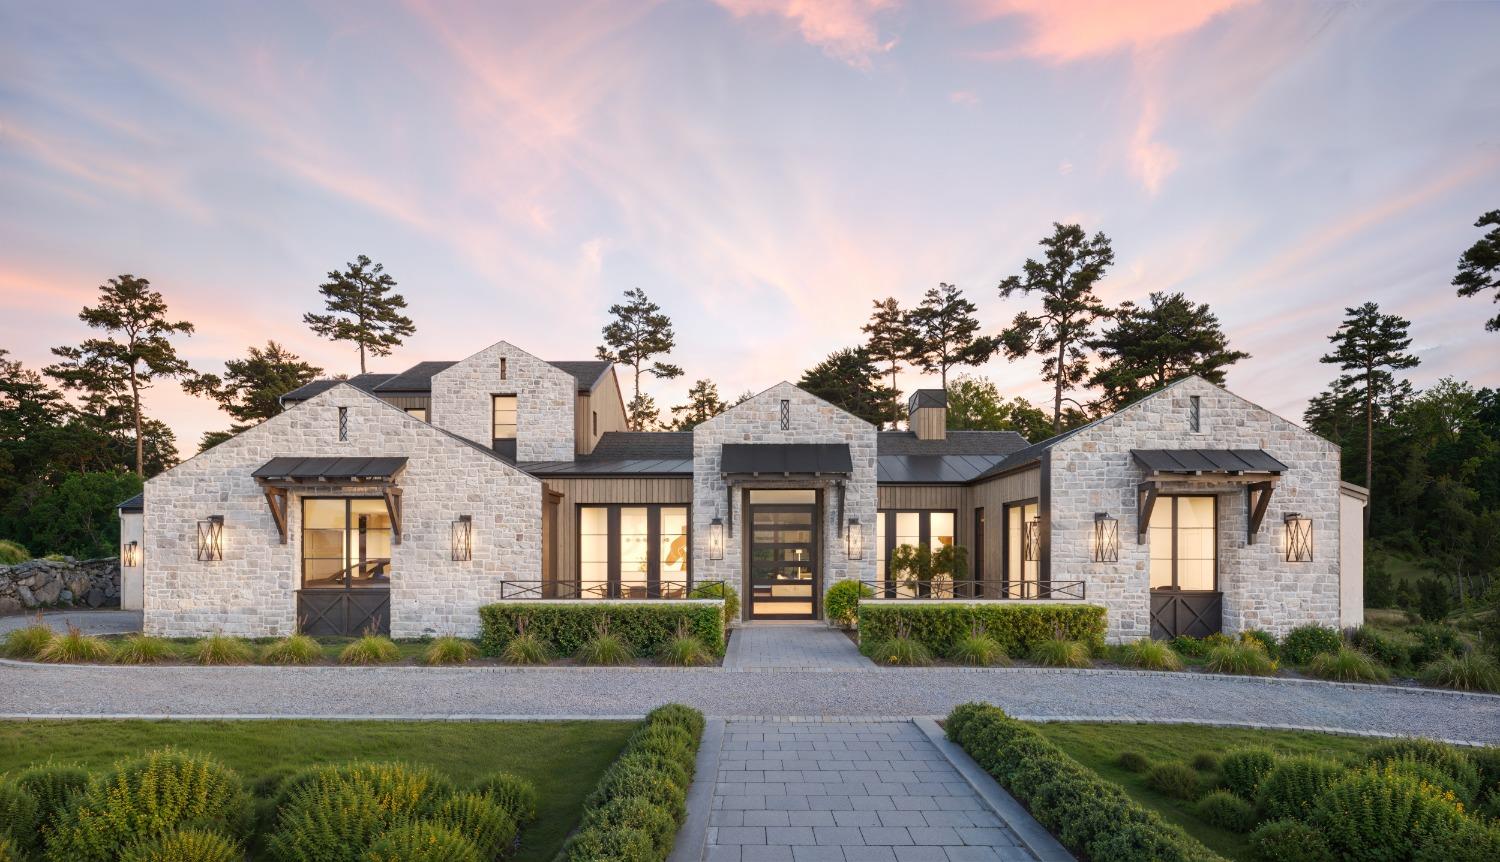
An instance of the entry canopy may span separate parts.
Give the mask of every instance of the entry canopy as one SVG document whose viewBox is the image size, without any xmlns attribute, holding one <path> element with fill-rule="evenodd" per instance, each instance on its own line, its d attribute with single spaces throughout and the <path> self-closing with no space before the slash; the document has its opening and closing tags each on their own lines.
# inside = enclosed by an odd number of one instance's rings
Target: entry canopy
<svg viewBox="0 0 1500 862">
<path fill-rule="evenodd" d="M 257 480 L 299 483 L 336 482 L 392 480 L 404 470 L 409 460 L 405 457 L 278 457 L 272 459 L 251 474 Z"/>
<path fill-rule="evenodd" d="M 1132 450 L 1133 458 L 1150 472 L 1161 474 L 1181 474 L 1185 475 L 1216 474 L 1236 475 L 1249 474 L 1264 474 L 1279 475 L 1289 468 L 1261 449 L 1185 449 L 1159 450 Z"/>
<path fill-rule="evenodd" d="M 721 473 L 728 475 L 848 475 L 852 473 L 852 459 L 847 444 L 723 444 L 721 452 Z"/>
</svg>

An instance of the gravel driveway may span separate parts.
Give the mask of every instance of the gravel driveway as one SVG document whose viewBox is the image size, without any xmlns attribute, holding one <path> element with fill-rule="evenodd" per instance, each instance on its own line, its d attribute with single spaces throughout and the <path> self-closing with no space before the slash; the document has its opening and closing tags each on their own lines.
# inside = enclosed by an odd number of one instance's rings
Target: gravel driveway
<svg viewBox="0 0 1500 862">
<path fill-rule="evenodd" d="M 139 667 L 0 664 L 0 716 L 43 715 L 445 717 L 639 715 L 668 700 L 688 703 L 718 717 L 900 717 L 942 715 L 959 702 L 989 700 L 1020 717 L 1202 722 L 1335 729 L 1355 732 L 1421 735 L 1450 740 L 1500 744 L 1500 697 L 1421 690 L 1224 678 L 1201 674 L 1146 674 L 1099 671 L 896 669 L 838 672 L 629 669 L 393 668 Z"/>
</svg>

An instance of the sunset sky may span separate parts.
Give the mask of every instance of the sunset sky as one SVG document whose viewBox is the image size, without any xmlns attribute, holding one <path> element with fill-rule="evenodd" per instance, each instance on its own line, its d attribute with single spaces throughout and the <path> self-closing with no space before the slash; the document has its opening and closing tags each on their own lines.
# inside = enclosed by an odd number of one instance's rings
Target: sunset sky
<svg viewBox="0 0 1500 862">
<path fill-rule="evenodd" d="M 658 3 L 0 2 L 0 345 L 34 368 L 88 333 L 75 316 L 105 278 L 127 272 L 148 278 L 199 332 L 179 343 L 194 368 L 211 371 L 271 337 L 331 372 L 357 372 L 355 349 L 319 340 L 301 322 L 325 273 L 362 253 L 384 263 L 408 299 L 418 334 L 371 370 L 398 371 L 421 359 L 458 359 L 502 338 L 546 359 L 591 359 L 610 303 L 638 285 L 673 316 L 685 379 L 650 387 L 663 407 L 678 403 L 693 377 L 712 377 L 726 396 L 795 378 L 830 351 L 857 343 L 872 299 L 895 295 L 906 305 L 943 280 L 965 289 L 992 334 L 1028 303 L 998 298 L 996 284 L 1019 269 L 1057 220 L 1111 237 L 1118 261 L 1100 289 L 1110 304 L 1167 289 L 1211 304 L 1236 347 L 1254 355 L 1230 371 L 1229 388 L 1293 419 L 1336 372 L 1318 361 L 1346 306 L 1370 300 L 1412 319 L 1419 387 L 1446 375 L 1500 386 L 1500 335 L 1483 331 L 1489 299 L 1458 299 L 1449 283 L 1459 254 L 1480 236 L 1474 219 L 1500 204 L 1500 3 L 1082 2 L 1039 0 L 678 0 Z M 183 455 L 230 418 L 167 382 L 148 395 L 149 412 L 174 426 Z M 1044 397 L 1036 359 L 981 368 L 1005 393 Z"/>
</svg>

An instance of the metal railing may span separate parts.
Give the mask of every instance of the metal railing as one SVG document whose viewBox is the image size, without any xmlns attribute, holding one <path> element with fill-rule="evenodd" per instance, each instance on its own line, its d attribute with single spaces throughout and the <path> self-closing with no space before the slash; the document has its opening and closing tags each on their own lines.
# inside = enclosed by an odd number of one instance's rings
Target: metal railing
<svg viewBox="0 0 1500 862">
<path fill-rule="evenodd" d="M 510 580 L 501 582 L 501 600 L 545 599 L 550 600 L 651 599 L 718 598 L 725 583 L 722 579 L 690 580 L 626 581 L 615 583 L 594 583 L 582 585 L 575 581 Z"/>
<path fill-rule="evenodd" d="M 1080 580 L 1024 581 L 1004 581 L 960 580 L 935 578 L 927 581 L 912 579 L 868 579 L 860 582 L 872 589 L 876 599 L 940 599 L 1033 600 L 1040 599 L 1084 601 L 1086 593 L 1085 582 Z"/>
</svg>

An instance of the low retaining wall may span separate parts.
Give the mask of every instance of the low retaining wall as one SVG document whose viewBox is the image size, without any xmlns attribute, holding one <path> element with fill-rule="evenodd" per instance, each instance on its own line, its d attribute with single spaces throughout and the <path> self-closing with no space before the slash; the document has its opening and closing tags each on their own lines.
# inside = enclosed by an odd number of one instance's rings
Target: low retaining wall
<svg viewBox="0 0 1500 862">
<path fill-rule="evenodd" d="M 0 566 L 0 615 L 45 607 L 91 607 L 118 606 L 120 602 L 120 568 L 118 560 L 113 557 L 85 560 L 66 557 L 60 561 L 37 559 L 10 566 Z"/>
</svg>

